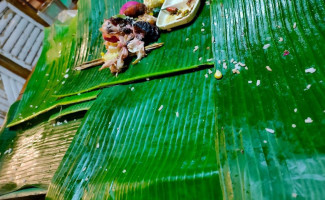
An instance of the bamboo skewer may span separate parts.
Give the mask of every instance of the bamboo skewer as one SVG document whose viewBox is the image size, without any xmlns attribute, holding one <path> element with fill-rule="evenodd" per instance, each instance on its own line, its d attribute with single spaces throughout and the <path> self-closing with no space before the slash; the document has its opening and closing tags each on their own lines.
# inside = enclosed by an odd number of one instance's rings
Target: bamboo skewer
<svg viewBox="0 0 325 200">
<path fill-rule="evenodd" d="M 82 63 L 82 64 L 75 67 L 74 69 L 79 71 L 82 70 L 97 66 L 102 65 L 106 62 L 105 61 L 103 58 L 98 58 L 100 59 L 97 59 Z M 164 43 L 156 43 L 149 45 L 145 47 L 145 51 L 147 52 L 158 48 L 162 47 Z M 129 53 L 129 56 L 134 56 L 137 54 L 135 53 Z"/>
<path fill-rule="evenodd" d="M 96 66 L 104 64 L 105 60 L 104 62 L 104 59 L 100 58 L 101 59 L 97 59 L 90 61 L 86 62 L 80 65 L 75 67 L 74 69 L 77 70 L 81 70 Z"/>
</svg>

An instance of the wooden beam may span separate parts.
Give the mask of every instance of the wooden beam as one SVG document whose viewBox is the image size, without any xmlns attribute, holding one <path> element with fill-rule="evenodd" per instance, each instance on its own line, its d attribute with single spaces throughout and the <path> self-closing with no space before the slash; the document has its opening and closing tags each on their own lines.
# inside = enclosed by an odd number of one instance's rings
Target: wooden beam
<svg viewBox="0 0 325 200">
<path fill-rule="evenodd" d="M 12 72 L 25 79 L 27 79 L 31 71 L 22 67 L 9 59 L 4 56 L 0 54 L 0 65 Z"/>
</svg>

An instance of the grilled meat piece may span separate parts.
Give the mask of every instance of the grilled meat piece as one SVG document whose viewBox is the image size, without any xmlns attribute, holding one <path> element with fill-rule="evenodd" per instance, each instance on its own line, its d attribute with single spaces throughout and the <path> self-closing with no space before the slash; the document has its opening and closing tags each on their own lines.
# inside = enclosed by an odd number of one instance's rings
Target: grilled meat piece
<svg viewBox="0 0 325 200">
<path fill-rule="evenodd" d="M 138 21 L 133 24 L 135 34 L 142 34 L 143 36 L 142 40 L 146 43 L 152 42 L 158 40 L 159 36 L 160 36 L 158 27 L 152 25 L 148 22 L 142 21 Z"/>
</svg>

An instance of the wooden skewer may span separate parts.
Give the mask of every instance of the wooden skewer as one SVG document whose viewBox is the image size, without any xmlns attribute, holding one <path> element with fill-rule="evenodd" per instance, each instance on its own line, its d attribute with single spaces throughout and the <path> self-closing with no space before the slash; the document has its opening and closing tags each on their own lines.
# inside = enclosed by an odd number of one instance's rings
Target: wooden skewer
<svg viewBox="0 0 325 200">
<path fill-rule="evenodd" d="M 100 59 L 97 59 L 82 63 L 83 64 L 79 65 L 74 68 L 76 70 L 82 70 L 96 66 L 103 65 L 105 62 L 106 61 L 102 58 L 98 58 Z M 149 45 L 145 47 L 145 51 L 147 52 L 158 48 L 162 47 L 164 43 L 156 43 Z M 135 53 L 129 53 L 129 56 L 134 56 L 137 54 Z"/>
<path fill-rule="evenodd" d="M 104 62 L 104 59 L 100 58 L 101 59 L 97 59 L 90 61 L 86 62 L 80 65 L 75 67 L 75 70 L 81 70 L 96 66 L 104 64 L 105 60 Z"/>
</svg>

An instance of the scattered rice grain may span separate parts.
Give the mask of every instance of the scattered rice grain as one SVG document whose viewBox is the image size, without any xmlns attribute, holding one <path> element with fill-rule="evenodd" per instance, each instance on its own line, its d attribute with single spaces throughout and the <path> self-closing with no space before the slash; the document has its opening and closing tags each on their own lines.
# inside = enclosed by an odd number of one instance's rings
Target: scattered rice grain
<svg viewBox="0 0 325 200">
<path fill-rule="evenodd" d="M 269 44 L 267 44 L 263 46 L 263 49 L 266 49 L 270 47 L 272 45 Z"/>
<path fill-rule="evenodd" d="M 196 52 L 199 48 L 199 46 L 195 46 L 193 52 Z"/>
<path fill-rule="evenodd" d="M 246 64 L 239 62 L 238 61 L 238 65 L 242 66 L 240 67 L 245 67 L 246 65 Z"/>
<path fill-rule="evenodd" d="M 305 119 L 305 123 L 312 123 L 314 121 L 309 117 Z"/>
<path fill-rule="evenodd" d="M 226 69 L 227 69 L 227 63 L 225 61 L 223 64 L 223 68 Z"/>
<path fill-rule="evenodd" d="M 309 84 L 305 87 L 307 88 L 303 90 L 305 91 L 308 90 L 311 88 L 311 84 Z"/>
<path fill-rule="evenodd" d="M 265 128 L 266 131 L 273 134 L 275 131 L 274 130 L 269 128 Z"/>
<path fill-rule="evenodd" d="M 306 68 L 305 73 L 313 73 L 317 70 L 316 69 L 312 67 L 307 69 Z"/>
</svg>

